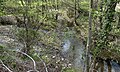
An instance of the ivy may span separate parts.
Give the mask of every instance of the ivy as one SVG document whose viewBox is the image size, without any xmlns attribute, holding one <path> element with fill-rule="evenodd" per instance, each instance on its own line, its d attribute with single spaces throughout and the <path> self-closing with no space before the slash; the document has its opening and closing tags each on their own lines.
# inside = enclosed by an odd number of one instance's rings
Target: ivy
<svg viewBox="0 0 120 72">
<path fill-rule="evenodd" d="M 112 30 L 113 28 L 112 27 L 113 19 L 115 11 L 116 2 L 113 0 L 106 0 L 104 4 L 105 9 L 104 7 L 103 10 L 104 8 L 103 13 L 103 15 L 102 20 L 103 18 L 102 24 L 103 22 L 102 29 L 100 29 L 98 35 L 96 32 L 97 36 L 96 40 L 97 39 L 96 41 L 95 48 L 93 52 L 95 56 L 99 55 L 102 51 L 104 49 L 112 48 L 110 47 L 112 46 L 108 43 L 110 42 L 108 38 L 109 34 Z"/>
</svg>

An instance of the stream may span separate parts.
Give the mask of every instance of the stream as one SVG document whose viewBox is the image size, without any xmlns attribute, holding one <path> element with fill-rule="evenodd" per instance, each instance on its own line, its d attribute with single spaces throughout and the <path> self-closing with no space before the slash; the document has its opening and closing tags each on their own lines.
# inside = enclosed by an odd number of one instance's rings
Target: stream
<svg viewBox="0 0 120 72">
<path fill-rule="evenodd" d="M 69 38 L 65 40 L 64 41 L 64 45 L 63 46 L 62 53 L 66 59 L 67 58 L 70 62 L 71 60 L 71 64 L 72 63 L 74 68 L 76 68 L 77 72 L 84 72 L 85 68 L 85 63 L 84 65 L 85 61 L 85 54 L 84 56 L 85 53 L 84 48 L 85 50 L 85 45 L 83 45 L 82 41 L 79 39 L 72 37 L 73 38 Z M 96 70 L 94 70 L 94 68 L 90 71 L 93 72 L 120 72 L 120 65 L 114 61 L 110 61 L 108 62 L 103 60 L 102 62 L 99 61 L 94 64 L 96 67 L 95 66 Z M 90 59 L 91 59 L 90 61 L 91 63 L 92 58 L 91 60 L 92 55 L 89 55 Z M 98 63 L 98 67 L 97 65 Z"/>
</svg>

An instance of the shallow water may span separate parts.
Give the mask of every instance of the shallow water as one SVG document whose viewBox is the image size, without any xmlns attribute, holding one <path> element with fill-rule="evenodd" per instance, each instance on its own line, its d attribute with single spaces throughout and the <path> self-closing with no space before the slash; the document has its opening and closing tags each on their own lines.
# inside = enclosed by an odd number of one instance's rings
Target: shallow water
<svg viewBox="0 0 120 72">
<path fill-rule="evenodd" d="M 78 39 L 74 39 L 73 41 L 73 37 L 72 39 L 65 40 L 64 43 L 62 53 L 63 51 L 64 55 L 67 55 L 65 57 L 72 61 L 72 65 L 73 64 L 75 68 L 81 68 L 83 72 L 84 68 L 85 64 L 84 66 L 85 63 L 83 62 L 85 62 L 84 59 L 85 61 L 84 57 L 85 59 L 84 54 L 84 49 L 85 47 L 81 41 L 80 43 Z M 120 72 L 120 65 L 117 63 L 113 61 L 109 61 L 109 62 L 102 60 L 104 61 L 99 62 L 95 62 L 97 63 L 93 65 L 97 66 L 95 67 L 96 69 L 96 71 L 94 71 L 94 67 L 91 71 L 92 72 Z M 93 56 L 91 55 L 89 55 L 91 60 L 90 59 L 90 63 L 92 61 L 91 57 Z M 72 59 L 69 59 L 69 56 L 71 58 L 75 58 L 71 60 Z M 71 48 L 75 47 L 74 48 L 74 49 Z M 97 65 L 98 63 L 98 67 Z M 71 55 L 72 54 L 74 55 Z M 72 57 L 73 56 L 75 57 Z"/>
</svg>

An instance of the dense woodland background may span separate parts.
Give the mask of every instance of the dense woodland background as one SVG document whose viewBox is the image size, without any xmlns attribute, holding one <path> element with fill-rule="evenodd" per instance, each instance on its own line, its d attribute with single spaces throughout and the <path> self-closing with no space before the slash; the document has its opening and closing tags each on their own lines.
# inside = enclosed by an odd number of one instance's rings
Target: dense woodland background
<svg viewBox="0 0 120 72">
<path fill-rule="evenodd" d="M 119 72 L 120 70 L 120 15 L 120 1 L 118 0 L 0 0 L 0 72 Z"/>
</svg>

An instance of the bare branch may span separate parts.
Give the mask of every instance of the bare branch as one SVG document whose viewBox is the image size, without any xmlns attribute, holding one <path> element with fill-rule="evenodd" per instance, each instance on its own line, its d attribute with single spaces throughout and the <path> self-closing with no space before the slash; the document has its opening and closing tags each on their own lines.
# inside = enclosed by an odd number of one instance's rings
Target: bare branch
<svg viewBox="0 0 120 72">
<path fill-rule="evenodd" d="M 32 57 L 25 53 L 18 50 L 15 50 L 15 51 L 27 56 L 29 58 L 33 61 L 33 64 L 34 68 L 33 66 L 34 70 L 34 71 L 39 72 L 36 67 L 36 63 L 34 59 Z M 30 72 L 29 70 L 28 72 Z"/>
<path fill-rule="evenodd" d="M 10 72 L 14 72 L 12 71 L 5 65 L 1 59 L 0 60 L 0 61 L 5 68 Z"/>
<path fill-rule="evenodd" d="M 45 68 L 46 72 L 48 72 L 47 66 L 46 65 L 42 58 L 40 58 L 37 54 L 37 56 L 42 62 Z"/>
<path fill-rule="evenodd" d="M 26 72 L 38 72 L 40 71 L 32 70 L 30 70 L 28 71 Z"/>
</svg>

